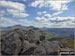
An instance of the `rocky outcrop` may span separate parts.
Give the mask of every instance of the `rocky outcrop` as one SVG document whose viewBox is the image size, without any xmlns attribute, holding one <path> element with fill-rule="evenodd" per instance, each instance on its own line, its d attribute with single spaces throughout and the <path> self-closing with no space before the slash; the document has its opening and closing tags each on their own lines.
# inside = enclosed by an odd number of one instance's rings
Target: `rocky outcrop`
<svg viewBox="0 0 75 56">
<path fill-rule="evenodd" d="M 21 53 L 19 54 L 24 55 L 28 55 L 32 54 L 32 53 L 37 46 L 35 43 L 28 43 L 30 42 L 25 40 L 23 43 L 23 47 Z"/>
<path fill-rule="evenodd" d="M 34 55 L 46 55 L 46 51 L 44 47 L 40 45 L 38 46 L 37 47 L 34 51 Z"/>
<path fill-rule="evenodd" d="M 36 38 L 35 33 L 33 29 L 16 29 L 14 30 L 13 30 L 8 33 L 7 34 L 6 36 L 2 37 L 1 42 L 1 51 L 2 55 L 48 55 L 54 53 L 55 51 L 58 47 L 58 45 L 57 45 L 52 42 L 45 40 L 45 37 L 43 36 L 37 37 Z"/>
<path fill-rule="evenodd" d="M 44 47 L 46 51 L 46 55 L 47 53 L 48 55 L 53 53 L 53 55 L 57 48 L 58 49 L 59 48 L 57 44 L 56 46 L 56 44 L 46 40 L 43 41 L 39 44 Z"/>
<path fill-rule="evenodd" d="M 6 36 L 4 40 L 3 38 L 1 45 L 2 43 L 1 48 L 3 54 L 7 54 L 11 55 L 14 54 L 14 55 L 19 53 L 20 52 L 22 43 L 20 39 L 19 40 L 19 35 L 16 33 L 13 32 L 11 33 L 7 36 Z"/>
</svg>

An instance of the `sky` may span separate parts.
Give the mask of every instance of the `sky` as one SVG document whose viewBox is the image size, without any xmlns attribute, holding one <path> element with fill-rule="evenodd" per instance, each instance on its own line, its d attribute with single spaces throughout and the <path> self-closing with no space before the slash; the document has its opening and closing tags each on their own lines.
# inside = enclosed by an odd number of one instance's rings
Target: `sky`
<svg viewBox="0 0 75 56">
<path fill-rule="evenodd" d="M 74 16 L 75 18 L 74 13 L 74 0 L 0 0 L 0 26 L 2 27 L 6 27 L 16 25 L 31 26 L 37 27 L 42 28 L 40 27 L 55 28 L 74 28 L 75 25 L 73 24 L 75 23 Z"/>
</svg>

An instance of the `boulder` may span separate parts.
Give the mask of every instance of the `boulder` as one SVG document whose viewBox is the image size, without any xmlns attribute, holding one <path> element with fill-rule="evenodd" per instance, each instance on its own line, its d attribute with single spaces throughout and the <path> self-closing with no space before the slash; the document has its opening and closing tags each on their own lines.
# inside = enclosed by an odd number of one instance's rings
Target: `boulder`
<svg viewBox="0 0 75 56">
<path fill-rule="evenodd" d="M 41 42 L 40 45 L 44 47 L 46 51 L 47 56 L 48 55 L 51 54 L 55 54 L 56 49 L 58 49 L 58 45 L 54 45 L 56 44 L 49 41 L 45 40 Z"/>
<path fill-rule="evenodd" d="M 14 54 L 13 55 L 17 54 L 16 55 L 20 52 L 22 43 L 21 42 L 20 38 L 19 40 L 19 35 L 17 33 L 11 32 L 11 33 L 7 35 L 9 36 L 4 37 L 6 38 L 2 40 L 1 45 L 2 43 L 1 48 L 2 54 L 6 54 L 10 55 Z"/>
<path fill-rule="evenodd" d="M 22 55 L 28 55 L 33 54 L 34 49 L 38 46 L 34 43 L 28 43 L 30 42 L 25 40 L 23 43 L 23 48 L 21 52 Z"/>
<path fill-rule="evenodd" d="M 6 34 L 6 35 L 1 38 L 1 53 L 4 55 L 44 55 L 55 54 L 56 49 L 60 48 L 58 47 L 58 43 L 53 42 L 45 40 L 45 36 L 41 36 L 39 37 L 37 36 L 36 38 L 35 31 L 32 29 L 16 29 L 11 31 L 7 33 Z"/>
<path fill-rule="evenodd" d="M 46 55 L 46 51 L 44 47 L 39 45 L 34 51 L 34 55 Z"/>
<path fill-rule="evenodd" d="M 15 29 L 13 30 L 8 33 L 7 34 L 6 36 L 2 37 L 2 39 L 1 44 L 2 42 L 1 46 L 1 50 L 2 54 L 13 55 L 21 54 L 22 53 L 26 54 L 28 50 L 32 50 L 29 52 L 31 52 L 35 49 L 37 45 L 36 44 L 38 40 L 34 35 L 34 31 L 30 29 Z M 29 54 L 29 53 L 28 52 L 28 54 Z"/>
</svg>

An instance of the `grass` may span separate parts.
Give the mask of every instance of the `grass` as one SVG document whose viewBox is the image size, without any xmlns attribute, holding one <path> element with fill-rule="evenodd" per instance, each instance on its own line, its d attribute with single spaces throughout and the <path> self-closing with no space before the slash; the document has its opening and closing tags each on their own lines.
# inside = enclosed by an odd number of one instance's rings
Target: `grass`
<svg viewBox="0 0 75 56">
<path fill-rule="evenodd" d="M 53 35 L 49 34 L 46 34 L 45 37 L 46 40 L 53 38 Z"/>
<path fill-rule="evenodd" d="M 74 39 L 64 39 L 61 41 L 60 42 L 63 46 L 68 47 L 74 49 Z"/>
<path fill-rule="evenodd" d="M 52 38 L 59 37 L 59 35 L 52 34 L 48 33 L 46 33 L 45 38 L 47 40 L 51 39 Z"/>
</svg>

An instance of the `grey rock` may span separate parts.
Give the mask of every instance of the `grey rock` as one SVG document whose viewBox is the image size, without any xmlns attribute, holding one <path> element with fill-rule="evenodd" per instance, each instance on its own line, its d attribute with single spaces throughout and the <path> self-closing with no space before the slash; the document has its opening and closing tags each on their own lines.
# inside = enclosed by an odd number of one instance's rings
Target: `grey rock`
<svg viewBox="0 0 75 56">
<path fill-rule="evenodd" d="M 1 49 L 3 53 L 12 55 L 13 54 L 14 55 L 19 53 L 21 49 L 21 43 L 22 45 L 20 38 L 19 40 L 19 35 L 16 33 L 13 32 L 9 34 L 2 42 Z"/>
<path fill-rule="evenodd" d="M 46 51 L 46 54 L 52 54 L 53 52 L 53 55 L 56 50 L 57 48 L 58 50 L 58 46 L 56 45 L 54 45 L 56 44 L 49 41 L 45 40 L 41 42 L 40 45 L 44 47 Z"/>
<path fill-rule="evenodd" d="M 28 55 L 32 54 L 34 50 L 37 46 L 35 43 L 28 43 L 30 42 L 25 40 L 23 43 L 23 48 L 21 54 Z"/>
<path fill-rule="evenodd" d="M 32 42 L 36 43 L 37 40 L 38 42 L 39 38 L 35 36 L 35 34 L 34 30 L 30 29 L 24 32 L 26 33 L 24 34 L 25 38 L 23 38 L 31 43 L 31 42 L 34 43 Z"/>
<path fill-rule="evenodd" d="M 34 55 L 46 55 L 46 51 L 44 47 L 42 46 L 38 46 L 34 51 Z"/>
<path fill-rule="evenodd" d="M 35 36 L 35 31 L 32 29 L 15 29 L 11 31 L 7 33 L 6 32 L 6 36 L 3 36 L 1 40 L 2 40 L 1 43 L 1 50 L 2 54 L 9 55 L 45 55 L 48 54 L 46 55 L 54 53 L 57 48 L 58 50 L 58 43 L 52 42 L 45 40 L 45 36 L 39 36 L 41 37 Z"/>
</svg>

